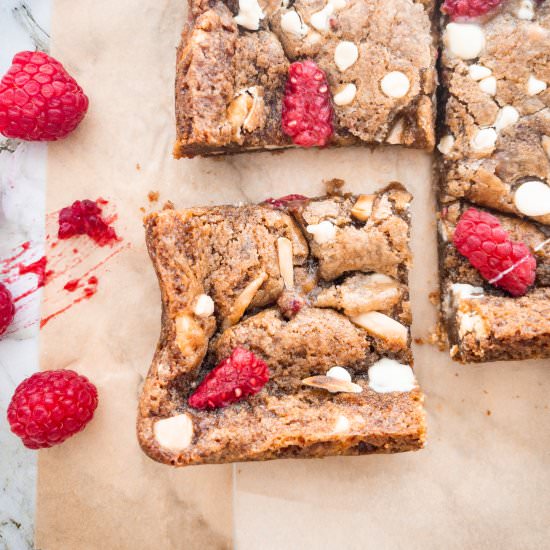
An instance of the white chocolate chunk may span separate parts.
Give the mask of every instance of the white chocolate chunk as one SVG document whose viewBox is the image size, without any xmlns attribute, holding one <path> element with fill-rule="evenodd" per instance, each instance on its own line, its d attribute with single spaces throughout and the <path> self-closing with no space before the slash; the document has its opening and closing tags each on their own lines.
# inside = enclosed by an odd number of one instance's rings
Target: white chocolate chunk
<svg viewBox="0 0 550 550">
<path fill-rule="evenodd" d="M 491 95 L 495 95 L 497 90 L 497 81 L 494 76 L 490 76 L 483 79 L 479 82 L 479 88 L 485 93 Z"/>
<path fill-rule="evenodd" d="M 451 287 L 451 291 L 453 298 L 455 304 L 461 300 L 470 298 L 475 297 L 482 297 L 484 294 L 483 288 L 474 286 L 469 284 L 459 283 L 454 283 Z"/>
<path fill-rule="evenodd" d="M 533 20 L 535 15 L 534 12 L 534 8 L 532 0 L 522 0 L 518 9 L 516 15 L 519 19 L 526 20 Z"/>
<path fill-rule="evenodd" d="M 546 82 L 542 81 L 531 75 L 530 74 L 527 84 L 527 93 L 531 96 L 536 95 L 546 90 L 547 86 Z"/>
<path fill-rule="evenodd" d="M 283 14 L 281 18 L 281 27 L 284 32 L 298 38 L 302 38 L 308 33 L 309 28 L 302 20 L 299 15 L 294 9 Z"/>
<path fill-rule="evenodd" d="M 329 221 L 324 220 L 318 224 L 307 225 L 306 230 L 308 233 L 312 234 L 314 239 L 317 244 L 323 244 L 330 241 L 334 239 L 336 235 L 336 226 Z"/>
<path fill-rule="evenodd" d="M 468 72 L 469 70 L 469 75 L 473 80 L 478 81 L 487 77 L 492 74 L 492 70 L 482 65 L 477 64 L 473 64 L 469 66 Z"/>
<path fill-rule="evenodd" d="M 175 452 L 184 450 L 190 445 L 193 435 L 193 423 L 191 417 L 187 414 L 181 414 L 172 417 L 159 420 L 155 422 L 153 430 L 155 439 L 162 448 Z"/>
<path fill-rule="evenodd" d="M 198 297 L 193 310 L 195 315 L 199 317 L 207 317 L 211 316 L 214 312 L 215 306 L 214 302 L 212 298 L 206 294 L 202 294 L 198 296 Z"/>
<path fill-rule="evenodd" d="M 403 73 L 399 71 L 392 71 L 384 76 L 381 81 L 381 88 L 384 94 L 389 97 L 398 98 L 404 97 L 408 93 L 410 86 L 410 82 L 407 76 Z"/>
<path fill-rule="evenodd" d="M 351 382 L 352 378 L 349 372 L 345 368 L 338 366 L 336 366 L 331 368 L 327 371 L 326 376 L 330 377 L 349 382 Z"/>
<path fill-rule="evenodd" d="M 239 10 L 238 15 L 234 17 L 234 21 L 239 25 L 249 30 L 259 30 L 259 21 L 263 19 L 265 16 L 257 0 L 239 0 Z"/>
<path fill-rule="evenodd" d="M 445 29 L 444 40 L 445 45 L 453 55 L 461 59 L 466 60 L 477 58 L 485 46 L 485 38 L 484 33 L 481 27 L 475 24 L 465 23 L 449 23 Z"/>
<path fill-rule="evenodd" d="M 329 2 L 324 8 L 319 11 L 312 14 L 310 18 L 310 24 L 317 30 L 321 32 L 328 32 L 330 28 L 330 17 L 333 13 L 334 9 L 333 4 Z"/>
<path fill-rule="evenodd" d="M 550 158 L 550 136 L 542 136 L 541 140 L 541 144 L 547 156 Z"/>
<path fill-rule="evenodd" d="M 346 105 L 352 103 L 356 95 L 357 89 L 354 83 L 348 83 L 339 88 L 336 92 L 333 97 L 334 103 L 339 106 Z"/>
<path fill-rule="evenodd" d="M 370 334 L 385 341 L 393 347 L 401 349 L 406 347 L 408 338 L 408 328 L 392 318 L 386 315 L 376 311 L 372 311 L 350 317 L 351 321 L 365 330 Z"/>
<path fill-rule="evenodd" d="M 402 364 L 392 359 L 386 358 L 382 358 L 371 366 L 368 371 L 369 383 L 369 387 L 377 393 L 406 392 L 413 390 L 416 384 L 414 374 L 410 366 Z"/>
<path fill-rule="evenodd" d="M 357 61 L 359 53 L 358 48 L 353 42 L 347 41 L 340 41 L 338 45 L 336 46 L 334 54 L 334 59 L 338 69 L 342 72 L 349 68 Z"/>
<path fill-rule="evenodd" d="M 189 355 L 195 352 L 195 350 L 206 343 L 206 337 L 202 328 L 195 318 L 187 313 L 182 313 L 176 317 L 175 322 L 176 337 L 175 339 L 178 347 L 183 355 Z"/>
<path fill-rule="evenodd" d="M 335 11 L 336 10 L 343 9 L 347 4 L 347 0 L 329 0 L 329 3 L 332 4 L 332 5 Z"/>
<path fill-rule="evenodd" d="M 349 419 L 345 416 L 340 414 L 337 418 L 336 422 L 333 429 L 333 433 L 339 433 L 346 432 L 348 431 L 350 427 L 350 423 Z"/>
<path fill-rule="evenodd" d="M 462 312 L 458 311 L 458 333 L 460 338 L 462 338 L 468 333 L 474 333 L 478 339 L 486 338 L 489 333 L 486 323 L 482 317 L 478 313 L 470 312 Z"/>
<path fill-rule="evenodd" d="M 513 106 L 507 105 L 500 109 L 497 115 L 495 122 L 495 128 L 497 132 L 498 132 L 514 124 L 519 120 L 520 116 L 518 111 Z"/>
<path fill-rule="evenodd" d="M 282 237 L 277 240 L 279 266 L 280 272 L 286 288 L 290 290 L 294 288 L 293 254 L 292 242 L 287 238 Z"/>
<path fill-rule="evenodd" d="M 531 180 L 523 183 L 518 187 L 514 195 L 514 202 L 518 210 L 523 214 L 527 216 L 541 216 L 550 214 L 550 186 L 539 180 Z"/>
<path fill-rule="evenodd" d="M 472 139 L 471 142 L 471 146 L 474 151 L 481 151 L 492 150 L 496 144 L 497 136 L 496 130 L 493 128 L 482 128 L 484 129 L 479 129 Z"/>
<path fill-rule="evenodd" d="M 449 154 L 453 148 L 455 143 L 455 139 L 454 136 L 449 134 L 441 138 L 441 139 L 437 147 L 440 152 L 445 155 Z"/>
</svg>

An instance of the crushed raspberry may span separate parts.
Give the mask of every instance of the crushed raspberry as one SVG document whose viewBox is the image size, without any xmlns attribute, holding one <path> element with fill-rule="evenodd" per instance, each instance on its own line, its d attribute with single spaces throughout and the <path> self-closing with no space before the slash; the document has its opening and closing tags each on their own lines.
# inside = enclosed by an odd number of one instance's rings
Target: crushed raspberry
<svg viewBox="0 0 550 550">
<path fill-rule="evenodd" d="M 308 197 L 298 194 L 290 194 L 276 199 L 271 197 L 265 200 L 264 203 L 276 209 L 281 209 L 286 207 L 291 204 L 298 203 L 308 200 Z"/>
<path fill-rule="evenodd" d="M 75 201 L 71 206 L 63 208 L 59 214 L 59 224 L 58 237 L 61 239 L 67 239 L 77 235 L 81 235 L 85 234 L 89 236 L 99 245 L 103 246 L 112 242 L 118 240 L 115 230 L 101 216 L 102 210 L 97 203 L 90 200 L 84 200 L 80 201 Z"/>
<path fill-rule="evenodd" d="M 4 284 L 0 283 L 0 335 L 4 334 L 7 329 L 11 323 L 14 317 L 15 313 L 15 308 L 12 296 L 10 292 Z"/>
<path fill-rule="evenodd" d="M 88 99 L 82 89 L 57 60 L 42 52 L 23 51 L 14 56 L 11 66 L 0 82 L 0 133 L 10 138 L 17 138 L 30 141 L 53 141 L 64 137 L 74 130 L 84 117 L 88 108 Z"/>
<path fill-rule="evenodd" d="M 259 392 L 268 381 L 270 374 L 267 364 L 253 353 L 241 347 L 236 347 L 230 356 L 219 363 L 203 380 L 188 400 L 190 406 L 197 409 L 211 409 L 224 407 Z"/>
<path fill-rule="evenodd" d="M 442 12 L 448 15 L 452 20 L 472 18 L 478 17 L 487 13 L 497 7 L 503 0 L 445 0 L 445 1 L 441 8 Z"/>
<path fill-rule="evenodd" d="M 290 64 L 288 79 L 286 83 L 282 112 L 282 128 L 284 133 L 292 138 L 294 144 L 305 147 L 320 146 L 326 145 L 333 133 L 333 111 L 327 79 L 325 74 L 311 59 Z"/>
<path fill-rule="evenodd" d="M 92 418 L 98 403 L 97 389 L 88 379 L 71 370 L 55 370 L 36 373 L 21 383 L 17 388 L 8 407 L 7 416 L 12 432 L 21 438 L 25 446 L 31 449 L 45 448 L 59 444 L 83 429 Z"/>
<path fill-rule="evenodd" d="M 459 252 L 467 258 L 470 262 L 489 283 L 506 291 L 515 297 L 524 295 L 535 279 L 536 269 L 536 260 L 528 247 L 525 243 L 512 241 L 495 216 L 470 207 L 461 217 L 456 227 L 453 238 L 453 242 Z"/>
<path fill-rule="evenodd" d="M 298 293 L 294 291 L 286 290 L 282 292 L 277 301 L 277 305 L 282 314 L 286 319 L 290 319 L 296 316 L 300 311 L 306 304 L 305 298 Z"/>
</svg>

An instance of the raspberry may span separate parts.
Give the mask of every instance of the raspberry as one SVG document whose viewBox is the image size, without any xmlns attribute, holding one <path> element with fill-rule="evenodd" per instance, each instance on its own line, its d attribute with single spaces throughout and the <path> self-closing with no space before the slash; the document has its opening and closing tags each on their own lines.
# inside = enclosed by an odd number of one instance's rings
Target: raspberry
<svg viewBox="0 0 550 550">
<path fill-rule="evenodd" d="M 489 283 L 506 291 L 515 297 L 524 295 L 535 279 L 536 265 L 536 260 L 528 247 L 525 243 L 512 241 L 495 216 L 470 207 L 461 217 L 454 232 L 453 241 L 459 252 L 467 258 L 470 262 Z"/>
<path fill-rule="evenodd" d="M 320 146 L 326 145 L 333 133 L 333 112 L 327 79 L 325 74 L 313 61 L 308 60 L 300 62 L 296 62 L 290 65 L 288 78 L 286 84 L 282 112 L 282 128 L 284 133 L 291 137 L 294 144 L 305 147 Z"/>
<path fill-rule="evenodd" d="M 81 235 L 85 234 L 89 236 L 97 243 L 102 246 L 118 239 L 115 230 L 110 226 L 106 222 L 101 216 L 102 210 L 95 201 L 87 200 L 77 201 L 76 200 L 71 206 L 63 208 L 59 214 L 59 224 L 58 237 L 61 239 L 67 239 L 76 235 Z"/>
<path fill-rule="evenodd" d="M 32 449 L 47 448 L 61 443 L 83 429 L 92 418 L 98 403 L 97 389 L 88 379 L 71 370 L 54 370 L 36 373 L 22 382 L 17 388 L 8 407 L 7 416 L 12 432 L 21 438 L 26 447 Z"/>
<path fill-rule="evenodd" d="M 503 0 L 445 0 L 441 10 L 448 15 L 453 20 L 465 18 L 474 18 L 485 14 L 498 6 Z"/>
<path fill-rule="evenodd" d="M 11 323 L 14 317 L 15 313 L 15 308 L 12 296 L 10 292 L 4 284 L 0 283 L 0 335 L 4 334 L 7 329 Z"/>
<path fill-rule="evenodd" d="M 236 347 L 230 356 L 219 363 L 203 380 L 189 398 L 188 402 L 191 407 L 198 409 L 211 409 L 223 407 L 257 393 L 262 389 L 269 379 L 270 374 L 267 364 L 251 352 L 241 347 Z"/>
<path fill-rule="evenodd" d="M 299 203 L 308 200 L 308 197 L 298 194 L 291 194 L 276 199 L 271 197 L 265 200 L 264 203 L 276 209 L 280 209 L 286 207 L 292 203 Z"/>
<path fill-rule="evenodd" d="M 14 56 L 11 67 L 0 82 L 0 133 L 10 138 L 17 138 L 30 141 L 54 141 L 64 137 L 76 128 L 83 118 L 88 108 L 88 99 L 81 88 L 58 61 L 42 52 L 23 51 Z"/>
</svg>

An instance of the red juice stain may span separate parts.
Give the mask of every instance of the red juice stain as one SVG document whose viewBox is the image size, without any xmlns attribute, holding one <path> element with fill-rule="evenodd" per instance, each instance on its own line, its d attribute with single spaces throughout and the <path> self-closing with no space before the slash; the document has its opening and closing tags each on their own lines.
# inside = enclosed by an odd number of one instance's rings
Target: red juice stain
<svg viewBox="0 0 550 550">
<path fill-rule="evenodd" d="M 69 292 L 74 292 L 77 288 L 80 282 L 80 279 L 72 279 L 65 284 L 63 288 Z"/>
<path fill-rule="evenodd" d="M 106 200 L 100 198 L 96 201 L 86 200 L 77 200 L 70 206 L 63 208 L 59 213 L 59 224 L 58 235 L 59 239 L 67 239 L 79 235 L 88 235 L 101 247 L 119 240 L 114 228 L 110 225 L 110 221 L 102 217 L 102 209 L 100 205 L 108 204 Z"/>
<path fill-rule="evenodd" d="M 45 283 L 47 278 L 51 273 L 51 271 L 46 271 L 47 261 L 45 255 L 38 260 L 28 265 L 19 264 L 19 275 L 22 275 L 30 273 L 36 274 L 38 278 L 37 288 L 43 287 Z"/>
</svg>

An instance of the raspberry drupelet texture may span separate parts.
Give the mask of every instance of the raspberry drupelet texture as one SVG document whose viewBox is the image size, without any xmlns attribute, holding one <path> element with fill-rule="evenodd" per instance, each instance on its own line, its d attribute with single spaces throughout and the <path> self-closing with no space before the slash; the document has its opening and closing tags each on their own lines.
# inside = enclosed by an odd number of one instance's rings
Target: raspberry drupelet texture
<svg viewBox="0 0 550 550">
<path fill-rule="evenodd" d="M 0 283 L 0 335 L 4 334 L 7 329 L 11 323 L 14 317 L 15 313 L 15 308 L 12 295 L 5 285 L 2 283 Z"/>
<path fill-rule="evenodd" d="M 88 99 L 82 89 L 57 60 L 42 52 L 23 51 L 15 55 L 11 66 L 0 82 L 0 133 L 7 137 L 31 141 L 53 141 L 63 138 L 75 129 L 84 117 L 88 108 Z"/>
<path fill-rule="evenodd" d="M 512 241 L 496 217 L 488 213 L 469 208 L 461 217 L 456 227 L 453 238 L 453 242 L 459 252 L 467 258 L 470 262 L 489 283 L 508 292 L 515 297 L 524 295 L 530 286 L 534 283 L 536 272 L 536 260 L 528 247 L 525 243 Z"/>
<path fill-rule="evenodd" d="M 484 15 L 499 6 L 502 0 L 446 0 L 440 9 L 453 20 L 468 19 L 478 17 Z"/>
<path fill-rule="evenodd" d="M 46 448 L 59 444 L 82 430 L 92 418 L 98 403 L 97 389 L 88 379 L 71 370 L 55 370 L 36 373 L 21 383 L 17 388 L 8 407 L 7 416 L 12 432 L 19 436 L 26 447 L 32 449 Z"/>
<path fill-rule="evenodd" d="M 188 400 L 190 406 L 197 409 L 211 409 L 224 407 L 259 392 L 268 381 L 270 374 L 267 364 L 251 352 L 241 347 L 236 347 L 230 356 L 219 363 L 203 380 Z"/>
<path fill-rule="evenodd" d="M 304 147 L 323 146 L 327 144 L 333 133 L 333 109 L 327 79 L 325 74 L 311 59 L 290 64 L 282 111 L 282 127 L 285 134 L 291 137 L 294 144 Z"/>
</svg>

